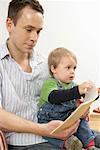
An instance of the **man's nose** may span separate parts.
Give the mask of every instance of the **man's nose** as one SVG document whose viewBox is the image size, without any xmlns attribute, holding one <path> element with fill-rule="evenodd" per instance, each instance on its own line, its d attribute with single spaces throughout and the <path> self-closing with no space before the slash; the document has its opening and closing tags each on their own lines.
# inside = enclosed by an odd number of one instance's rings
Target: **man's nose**
<svg viewBox="0 0 100 150">
<path fill-rule="evenodd" d="M 38 35 L 36 31 L 33 31 L 30 36 L 31 41 L 32 41 L 36 42 L 38 38 Z"/>
</svg>

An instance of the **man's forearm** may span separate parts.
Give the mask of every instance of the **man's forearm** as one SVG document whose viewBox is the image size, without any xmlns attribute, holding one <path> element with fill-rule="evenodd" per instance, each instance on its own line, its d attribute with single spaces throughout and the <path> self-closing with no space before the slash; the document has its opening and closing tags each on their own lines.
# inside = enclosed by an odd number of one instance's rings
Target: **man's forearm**
<svg viewBox="0 0 100 150">
<path fill-rule="evenodd" d="M 43 135 L 43 130 L 42 132 L 43 128 L 42 130 L 42 125 L 41 125 L 37 123 L 32 122 L 17 116 L 17 115 L 14 114 L 6 111 L 4 109 L 0 108 L 0 129 L 7 131 L 17 132 L 22 133 L 31 133 L 41 135 Z"/>
<path fill-rule="evenodd" d="M 54 137 L 55 138 L 61 139 L 65 139 L 74 133 L 75 133 L 79 125 L 79 121 L 75 124 L 69 128 L 62 132 L 57 134 L 50 134 L 52 130 L 53 130 L 57 127 L 63 123 L 63 121 L 57 121 L 55 120 L 50 122 L 46 124 L 42 124 L 36 123 L 29 121 L 17 116 L 16 115 L 6 111 L 4 109 L 0 108 L 0 129 L 2 129 L 8 131 L 22 133 L 30 133 L 42 136 Z"/>
</svg>

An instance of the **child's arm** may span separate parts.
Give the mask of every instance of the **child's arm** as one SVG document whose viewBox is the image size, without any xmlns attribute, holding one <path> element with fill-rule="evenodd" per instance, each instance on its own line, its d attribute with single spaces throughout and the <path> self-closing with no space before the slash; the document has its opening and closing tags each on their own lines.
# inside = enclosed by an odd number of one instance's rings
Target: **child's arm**
<svg viewBox="0 0 100 150">
<path fill-rule="evenodd" d="M 87 93 L 89 89 L 93 88 L 92 87 L 92 83 L 88 81 L 89 82 L 85 82 L 81 84 L 78 86 L 76 86 L 70 89 L 62 90 L 54 90 L 51 92 L 50 93 L 48 97 L 48 101 L 53 104 L 60 104 L 60 103 L 75 99 L 81 99 L 81 96 L 83 96 L 83 94 Z"/>
<path fill-rule="evenodd" d="M 62 90 L 54 90 L 50 93 L 48 97 L 48 101 L 53 104 L 60 104 L 60 103 L 75 99 L 80 99 L 81 97 L 80 92 L 79 94 L 78 86 L 76 86 L 70 89 Z"/>
</svg>

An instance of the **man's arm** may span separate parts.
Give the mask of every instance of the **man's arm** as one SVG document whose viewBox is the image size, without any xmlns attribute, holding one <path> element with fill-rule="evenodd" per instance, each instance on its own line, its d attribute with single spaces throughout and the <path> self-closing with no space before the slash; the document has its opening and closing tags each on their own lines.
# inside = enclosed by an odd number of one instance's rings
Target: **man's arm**
<svg viewBox="0 0 100 150">
<path fill-rule="evenodd" d="M 53 130 L 58 126 L 63 123 L 61 122 L 63 121 L 52 121 L 46 124 L 42 124 L 34 123 L 30 121 L 29 121 L 17 116 L 16 115 L 6 111 L 4 109 L 0 108 L 0 129 L 7 131 L 17 132 L 22 133 L 30 133 L 38 135 L 43 136 L 53 137 L 61 139 L 65 139 L 74 133 L 75 133 L 79 125 L 79 121 L 75 122 L 77 123 L 75 124 L 71 127 L 61 133 L 57 134 L 52 134 L 52 135 L 50 134 L 52 130 Z"/>
</svg>

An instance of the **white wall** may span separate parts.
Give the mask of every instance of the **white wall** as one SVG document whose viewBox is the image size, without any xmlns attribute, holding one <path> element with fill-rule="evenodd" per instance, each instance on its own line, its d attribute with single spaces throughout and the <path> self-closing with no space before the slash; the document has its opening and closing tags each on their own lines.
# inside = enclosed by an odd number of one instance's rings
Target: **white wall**
<svg viewBox="0 0 100 150">
<path fill-rule="evenodd" d="M 7 36 L 8 35 L 6 29 L 6 24 L 5 23 L 7 14 L 8 2 L 11 0 L 0 0 L 0 43 L 2 43 Z"/>
<path fill-rule="evenodd" d="M 99 43 L 100 31 L 99 27 L 100 23 L 100 4 L 99 0 L 40 0 L 40 1 L 43 6 L 45 10 L 44 21 L 45 21 L 44 28 L 40 36 L 38 43 L 36 47 L 43 55 L 47 57 L 48 53 L 53 49 L 60 46 L 63 46 L 73 51 L 77 56 L 78 62 L 78 66 L 77 70 L 76 79 L 77 82 L 81 82 L 85 80 L 92 80 L 98 86 L 100 86 L 100 60 L 99 62 L 100 56 L 100 45 Z M 1 44 L 8 35 L 6 31 L 5 22 L 5 21 L 7 13 L 7 8 L 8 2 L 11 0 L 0 0 L 0 42 Z"/>
<path fill-rule="evenodd" d="M 99 28 L 98 23 L 98 18 L 100 17 L 98 14 L 99 7 L 98 2 L 100 1 L 92 0 L 61 0 L 63 1 L 57 0 L 47 0 L 49 1 L 44 1 L 43 5 L 45 6 L 45 29 L 40 39 L 39 45 L 38 47 L 40 51 L 44 52 L 45 55 L 54 48 L 60 46 L 64 46 L 74 51 L 77 56 L 78 60 L 78 66 L 76 80 L 79 82 L 90 79 L 94 81 L 98 87 L 99 85 L 100 87 L 100 67 L 99 60 L 100 56 L 99 56 L 98 37 L 98 32 Z"/>
</svg>

